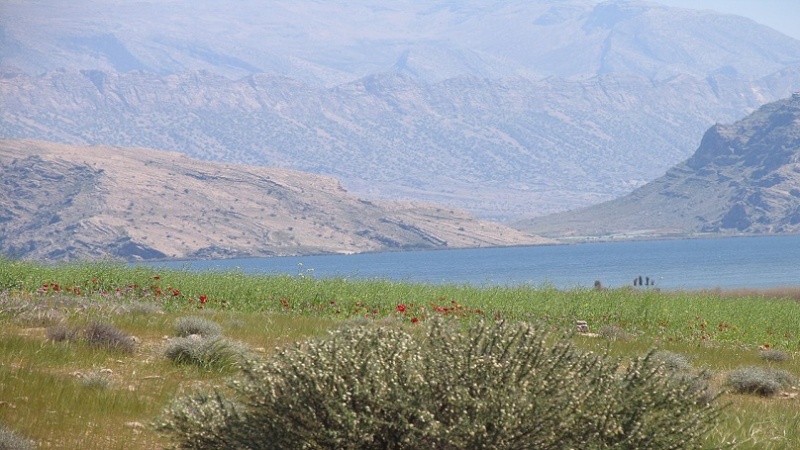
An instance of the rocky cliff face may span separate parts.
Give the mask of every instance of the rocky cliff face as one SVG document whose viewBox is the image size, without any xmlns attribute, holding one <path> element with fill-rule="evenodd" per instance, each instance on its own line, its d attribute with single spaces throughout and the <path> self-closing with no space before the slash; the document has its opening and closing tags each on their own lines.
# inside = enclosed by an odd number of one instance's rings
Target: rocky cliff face
<svg viewBox="0 0 800 450">
<path fill-rule="evenodd" d="M 382 203 L 366 201 L 347 193 L 334 178 L 281 169 L 250 167 L 193 160 L 176 153 L 139 148 L 75 147 L 38 141 L 0 140 L 0 255 L 48 260 L 93 259 L 106 258 L 141 259 L 232 257 L 336 253 L 535 244 L 549 241 L 490 222 L 479 220 L 462 211 L 416 203 Z"/>
<path fill-rule="evenodd" d="M 619 199 L 584 209 L 520 222 L 520 227 L 530 232 L 539 232 L 552 237 L 662 236 L 676 234 L 739 234 L 800 233 L 800 93 L 790 98 L 767 104 L 745 118 L 730 125 L 717 124 L 707 131 L 694 155 L 669 171 L 662 177 Z"/>
</svg>

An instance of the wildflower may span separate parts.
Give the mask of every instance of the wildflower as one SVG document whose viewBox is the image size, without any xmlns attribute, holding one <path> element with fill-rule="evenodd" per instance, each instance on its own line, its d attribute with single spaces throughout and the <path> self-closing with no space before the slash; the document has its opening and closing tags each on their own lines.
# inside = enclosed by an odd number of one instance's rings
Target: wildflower
<svg viewBox="0 0 800 450">
<path fill-rule="evenodd" d="M 417 323 L 419 322 L 419 318 L 415 317 L 411 319 L 411 323 Z"/>
<path fill-rule="evenodd" d="M 401 313 L 405 313 L 406 309 L 406 306 L 403 304 L 398 304 L 396 310 Z"/>
<path fill-rule="evenodd" d="M 200 303 L 204 303 L 203 304 L 207 302 L 207 296 L 205 295 L 201 295 L 199 298 Z"/>
</svg>

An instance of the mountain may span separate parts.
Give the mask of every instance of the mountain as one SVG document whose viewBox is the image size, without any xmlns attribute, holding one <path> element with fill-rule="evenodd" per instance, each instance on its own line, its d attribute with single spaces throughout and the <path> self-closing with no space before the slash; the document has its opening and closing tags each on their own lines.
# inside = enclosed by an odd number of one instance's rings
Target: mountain
<svg viewBox="0 0 800 450">
<path fill-rule="evenodd" d="M 397 0 L 390 3 L 367 0 L 331 3 L 314 0 L 239 0 L 233 4 L 209 0 L 142 0 L 134 3 L 118 0 L 5 0 L 0 8 L 1 67 L 36 74 L 62 69 L 73 71 L 89 69 L 121 73 L 140 71 L 162 75 L 204 70 L 234 79 L 256 73 L 272 73 L 311 83 L 333 86 L 378 73 L 401 72 L 430 82 L 465 76 L 493 79 L 518 76 L 534 79 L 549 76 L 568 78 L 614 73 L 631 74 L 661 80 L 677 75 L 703 77 L 722 72 L 762 77 L 800 61 L 800 42 L 745 18 L 705 11 L 671 8 L 648 2 L 622 0 Z"/>
<path fill-rule="evenodd" d="M 574 209 L 624 195 L 688 157 L 704 130 L 717 121 L 732 121 L 771 101 L 790 95 L 800 84 L 800 42 L 741 17 L 633 1 L 547 0 L 399 0 L 389 5 L 363 0 L 333 4 L 315 1 L 241 0 L 233 5 L 210 1 L 13 0 L 0 5 L 0 137 L 48 140 L 71 144 L 163 148 L 206 160 L 281 167 L 334 176 L 350 191 L 366 198 L 418 200 L 464 209 L 485 218 L 502 220 Z"/>
<path fill-rule="evenodd" d="M 142 148 L 81 147 L 38 141 L 0 139 L 0 255 L 49 260 L 113 258 L 146 259 L 263 256 L 538 244 L 549 241 L 490 222 L 479 220 L 461 211 L 419 203 L 373 202 L 350 195 L 333 178 L 278 168 L 261 168 L 193 160 L 181 154 Z"/>
<path fill-rule="evenodd" d="M 624 236 L 650 237 L 692 234 L 745 234 L 800 233 L 800 92 L 790 98 L 767 104 L 745 118 L 730 125 L 717 124 L 706 132 L 699 147 L 692 157 L 671 169 L 662 177 L 621 198 L 583 209 L 519 222 L 518 228 L 547 236 L 572 239 L 605 238 Z"/>
</svg>

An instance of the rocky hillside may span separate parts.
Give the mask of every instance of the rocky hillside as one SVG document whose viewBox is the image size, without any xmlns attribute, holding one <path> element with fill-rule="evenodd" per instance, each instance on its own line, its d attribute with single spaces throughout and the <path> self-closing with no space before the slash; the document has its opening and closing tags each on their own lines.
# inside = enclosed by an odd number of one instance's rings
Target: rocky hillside
<svg viewBox="0 0 800 450">
<path fill-rule="evenodd" d="M 476 219 L 461 211 L 417 203 L 371 202 L 351 195 L 333 178 L 284 169 L 251 167 L 194 160 L 181 154 L 141 148 L 79 147 L 44 142 L 0 139 L 0 255 L 47 260 L 114 258 L 139 259 L 231 257 L 285 255 L 536 244 L 548 241 L 493 223 Z"/>
<path fill-rule="evenodd" d="M 692 157 L 668 171 L 664 176 L 619 199 L 580 210 L 522 221 L 517 224 L 521 229 L 551 237 L 576 238 L 648 237 L 693 234 L 743 234 L 800 233 L 800 93 L 789 98 L 765 105 L 749 116 L 730 125 L 717 124 L 706 132 L 699 147 Z"/>
<path fill-rule="evenodd" d="M 787 96 L 800 85 L 800 42 L 741 17 L 664 7 L 636 1 L 467 0 L 401 0 L 389 6 L 366 0 L 328 6 L 323 2 L 242 0 L 233 6 L 209 0 L 118 2 L 94 0 L 63 2 L 32 0 L 3 4 L 0 25 L 0 137 L 50 140 L 77 145 L 140 146 L 178 151 L 200 159 L 289 168 L 337 177 L 346 189 L 366 198 L 421 200 L 468 210 L 483 217 L 501 219 L 568 210 L 624 195 L 690 156 L 704 130 L 717 121 L 730 122 L 773 100 Z"/>
<path fill-rule="evenodd" d="M 620 196 L 663 174 L 669 167 L 687 158 L 705 129 L 716 120 L 733 121 L 774 96 L 787 95 L 792 85 L 800 85 L 800 66 L 777 76 L 748 80 L 722 75 L 707 79 L 678 77 L 662 81 L 607 75 L 584 81 L 458 78 L 430 84 L 402 74 L 377 75 L 330 88 L 312 86 L 272 75 L 255 75 L 235 81 L 207 72 L 165 76 L 138 73 L 116 74 L 94 71 L 49 73 L 41 76 L 15 75 L 0 79 L 0 136 L 58 141 L 80 145 L 142 146 L 183 152 L 196 158 L 293 169 L 335 176 L 349 190 L 367 198 L 420 200 L 465 209 L 487 218 L 503 219 L 528 213 L 541 214 L 584 206 Z"/>
</svg>

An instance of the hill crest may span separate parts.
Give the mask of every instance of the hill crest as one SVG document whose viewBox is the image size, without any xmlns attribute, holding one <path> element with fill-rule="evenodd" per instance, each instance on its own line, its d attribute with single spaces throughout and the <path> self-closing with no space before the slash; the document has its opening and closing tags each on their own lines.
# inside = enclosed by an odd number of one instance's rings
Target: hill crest
<svg viewBox="0 0 800 450">
<path fill-rule="evenodd" d="M 0 254 L 16 257 L 51 260 L 114 258 L 135 259 L 157 259 L 266 256 L 540 244 L 550 241 L 476 218 L 462 211 L 426 204 L 406 202 L 371 202 L 348 194 L 334 178 L 290 170 L 194 160 L 178 153 L 148 149 L 101 146 L 81 147 L 37 141 L 0 139 Z"/>
</svg>

